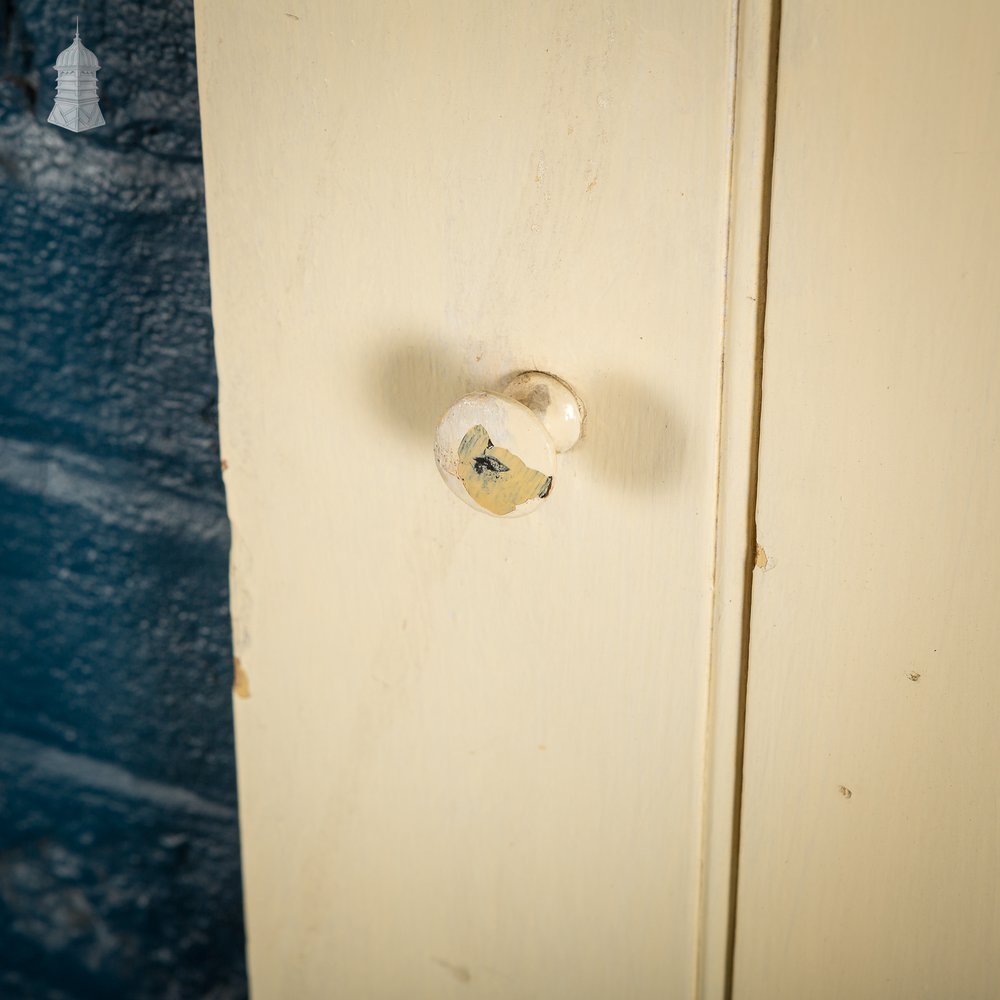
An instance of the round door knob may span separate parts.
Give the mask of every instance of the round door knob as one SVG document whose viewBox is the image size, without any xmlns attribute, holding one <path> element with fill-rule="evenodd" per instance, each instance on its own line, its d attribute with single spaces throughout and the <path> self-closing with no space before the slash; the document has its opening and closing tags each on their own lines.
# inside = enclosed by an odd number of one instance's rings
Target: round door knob
<svg viewBox="0 0 1000 1000">
<path fill-rule="evenodd" d="M 580 437 L 585 414 L 583 404 L 570 386 L 548 372 L 528 371 L 516 376 L 498 393 L 482 391 L 466 395 L 449 408 L 439 423 L 435 444 L 435 456 L 441 477 L 455 494 L 476 509 L 498 517 L 518 517 L 537 509 L 551 494 L 556 474 L 556 455 L 572 448 Z"/>
</svg>

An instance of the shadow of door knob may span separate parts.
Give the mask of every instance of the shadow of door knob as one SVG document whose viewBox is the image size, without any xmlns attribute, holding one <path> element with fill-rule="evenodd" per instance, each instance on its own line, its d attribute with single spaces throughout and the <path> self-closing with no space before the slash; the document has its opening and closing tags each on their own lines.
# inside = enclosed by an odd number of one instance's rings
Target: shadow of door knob
<svg viewBox="0 0 1000 1000">
<path fill-rule="evenodd" d="M 437 467 L 448 487 L 471 507 L 497 517 L 520 517 L 537 509 L 551 493 L 556 475 L 556 455 L 572 448 L 580 438 L 585 415 L 584 405 L 570 386 L 554 375 L 530 370 L 517 375 L 498 393 L 482 391 L 464 396 L 449 408 L 438 425 L 435 444 Z"/>
</svg>

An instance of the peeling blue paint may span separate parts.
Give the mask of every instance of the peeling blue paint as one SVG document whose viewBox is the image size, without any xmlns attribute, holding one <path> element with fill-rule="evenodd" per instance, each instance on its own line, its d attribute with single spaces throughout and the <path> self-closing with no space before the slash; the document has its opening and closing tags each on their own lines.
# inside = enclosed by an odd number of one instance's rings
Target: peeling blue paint
<svg viewBox="0 0 1000 1000">
<path fill-rule="evenodd" d="M 232 663 L 228 615 L 228 530 L 220 473 L 192 11 L 189 2 L 88 2 L 79 8 L 82 38 L 99 56 L 104 128 L 78 135 L 45 123 L 55 91 L 54 58 L 67 45 L 78 9 L 50 0 L 6 0 L 0 6 L 0 741 L 0 997 L 57 1000 L 72 998 L 233 998 L 246 996 L 230 691 Z"/>
</svg>

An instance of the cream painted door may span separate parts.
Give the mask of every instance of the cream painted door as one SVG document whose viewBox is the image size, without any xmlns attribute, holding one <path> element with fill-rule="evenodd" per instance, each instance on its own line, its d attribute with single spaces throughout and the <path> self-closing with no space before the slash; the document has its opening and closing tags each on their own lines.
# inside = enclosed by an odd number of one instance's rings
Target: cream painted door
<svg viewBox="0 0 1000 1000">
<path fill-rule="evenodd" d="M 225 475 L 232 523 L 237 737 L 251 981 L 255 997 L 989 998 L 1000 995 L 999 544 L 994 524 L 1000 492 L 1000 72 L 1000 9 L 993 3 L 795 3 L 756 2 L 291 2 L 196 3 Z M 432 452 L 436 419 L 457 397 L 531 367 L 553 371 L 577 387 L 589 410 L 587 431 L 542 510 L 517 522 L 495 521 L 462 505 L 437 477 Z"/>
<path fill-rule="evenodd" d="M 673 0 L 504 2 L 328 0 L 201 0 L 196 7 L 223 458 L 233 533 L 232 595 L 236 642 L 236 721 L 251 984 L 256 998 L 629 998 L 721 996 L 728 927 L 732 813 L 769 42 L 767 5 L 734 3 Z M 476 514 L 439 480 L 432 453 L 436 419 L 459 396 L 531 367 L 554 372 L 577 387 L 589 411 L 585 441 L 565 459 L 559 488 L 539 512 L 511 523 Z"/>
<path fill-rule="evenodd" d="M 782 4 L 756 520 L 760 547 L 753 581 L 734 989 L 736 1000 L 911 1000 L 995 1000 L 1000 994 L 1000 354 L 1000 7 L 994 2 L 799 2 Z"/>
</svg>

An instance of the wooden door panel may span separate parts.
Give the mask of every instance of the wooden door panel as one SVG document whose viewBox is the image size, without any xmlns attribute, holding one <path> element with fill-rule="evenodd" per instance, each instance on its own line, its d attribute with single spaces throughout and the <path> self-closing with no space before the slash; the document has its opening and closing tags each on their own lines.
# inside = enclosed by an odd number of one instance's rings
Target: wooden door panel
<svg viewBox="0 0 1000 1000">
<path fill-rule="evenodd" d="M 804 3 L 784 4 L 781 28 L 757 512 L 758 556 L 753 585 L 734 997 L 738 1000 L 794 998 L 996 997 L 1000 980 L 1000 805 L 1000 672 L 1000 542 L 995 525 L 1000 491 L 1000 256 L 1000 74 L 1000 10 L 995 3 Z"/>
<path fill-rule="evenodd" d="M 695 991 L 703 829 L 735 46 L 732 5 L 687 0 L 611 3 L 253 3 L 198 3 L 199 57 L 224 463 L 233 533 L 233 605 L 239 672 L 236 718 L 251 977 L 256 997 L 681 997 Z M 558 490 L 539 513 L 508 523 L 475 514 L 440 483 L 431 452 L 436 419 L 459 395 L 529 367 L 553 371 L 577 387 L 589 410 L 585 439 L 565 460 Z"/>
</svg>

